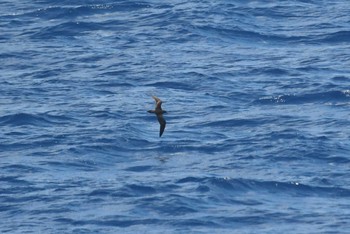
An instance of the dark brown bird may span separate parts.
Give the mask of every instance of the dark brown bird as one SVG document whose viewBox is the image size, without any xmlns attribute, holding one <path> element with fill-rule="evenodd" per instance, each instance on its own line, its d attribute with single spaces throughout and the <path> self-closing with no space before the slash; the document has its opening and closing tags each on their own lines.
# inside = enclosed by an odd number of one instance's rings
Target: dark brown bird
<svg viewBox="0 0 350 234">
<path fill-rule="evenodd" d="M 157 117 L 158 121 L 160 125 L 160 128 L 159 137 L 161 137 L 164 131 L 166 124 L 166 122 L 162 114 L 167 112 L 161 108 L 162 101 L 157 97 L 156 96 L 152 96 L 156 103 L 155 110 L 150 110 L 147 112 L 151 113 L 155 113 Z"/>
</svg>

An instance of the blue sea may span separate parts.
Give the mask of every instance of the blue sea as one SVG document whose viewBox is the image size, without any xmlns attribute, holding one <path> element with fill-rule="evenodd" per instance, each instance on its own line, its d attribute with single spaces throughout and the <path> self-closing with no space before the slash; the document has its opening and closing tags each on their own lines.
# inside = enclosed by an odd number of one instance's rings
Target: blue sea
<svg viewBox="0 0 350 234">
<path fill-rule="evenodd" d="M 29 1 L 1 0 L 0 8 L 0 233 L 268 233 L 350 233 L 350 9 L 348 0 L 323 1 L 307 0 L 256 1 L 228 0 L 209 1 L 185 0 L 160 1 L 152 0 L 137 1 L 121 0 L 82 1 L 52 0 Z M 167 123 L 163 136 L 159 137 L 159 124 L 155 115 L 146 112 L 156 106 L 152 94 L 162 99 Z"/>
</svg>

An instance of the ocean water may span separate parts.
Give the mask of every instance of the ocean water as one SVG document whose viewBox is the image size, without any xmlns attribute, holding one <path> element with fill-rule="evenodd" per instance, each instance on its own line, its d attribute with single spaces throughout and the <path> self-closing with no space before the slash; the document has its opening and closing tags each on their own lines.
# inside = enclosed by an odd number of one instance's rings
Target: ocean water
<svg viewBox="0 0 350 234">
<path fill-rule="evenodd" d="M 37 1 L 1 0 L 0 8 L 0 233 L 348 233 L 350 228 L 350 8 L 347 0 L 326 1 L 304 0 L 286 1 L 205 1 L 184 0 L 162 1 L 151 0 L 139 1 L 69 1 L 43 0 Z M 159 138 L 159 125 L 155 116 L 146 112 L 154 107 L 153 94 L 162 99 L 167 125 L 163 136 Z"/>
</svg>

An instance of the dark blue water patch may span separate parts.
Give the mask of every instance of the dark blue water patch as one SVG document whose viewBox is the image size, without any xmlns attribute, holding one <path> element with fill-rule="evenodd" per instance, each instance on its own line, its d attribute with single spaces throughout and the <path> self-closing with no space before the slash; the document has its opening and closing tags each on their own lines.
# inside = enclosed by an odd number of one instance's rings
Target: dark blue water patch
<svg viewBox="0 0 350 234">
<path fill-rule="evenodd" d="M 254 183 L 255 188 L 266 191 L 270 193 L 285 193 L 294 196 L 298 196 L 302 197 L 306 196 L 321 197 L 350 197 L 350 190 L 339 187 L 324 187 L 305 185 L 297 183 L 290 183 L 270 181 Z"/>
<path fill-rule="evenodd" d="M 77 146 L 73 146 L 66 151 L 72 154 L 77 155 L 93 154 L 95 159 L 94 158 L 94 162 L 105 166 L 109 165 L 110 164 L 103 161 L 104 160 L 99 160 L 99 155 L 102 158 L 110 157 L 112 161 L 112 159 L 118 158 L 119 161 L 123 160 L 121 161 L 128 160 L 122 155 L 128 155 L 128 152 L 129 154 L 131 150 L 137 151 L 142 149 L 138 148 L 126 148 L 125 145 L 118 143 L 118 141 L 114 140 L 107 140 L 112 142 L 110 143 L 97 143 L 95 142 L 82 145 L 81 144 L 77 144 Z M 150 149 L 144 149 L 145 151 Z"/>
<path fill-rule="evenodd" d="M 32 166 L 25 165 L 19 164 L 14 164 L 10 165 L 1 167 L 2 172 L 3 171 L 7 171 L 12 174 L 12 173 L 16 174 L 15 173 L 21 174 L 28 173 L 35 173 L 44 172 L 45 170 L 41 168 Z"/>
<path fill-rule="evenodd" d="M 127 170 L 125 171 L 139 172 L 152 171 L 153 167 L 154 168 L 153 166 L 145 165 L 143 166 L 136 166 L 130 167 L 124 170 Z"/>
<path fill-rule="evenodd" d="M 7 34 L 3 33 L 5 34 L 0 35 L 0 42 L 8 42 L 12 37 L 12 35 L 8 33 Z"/>
<path fill-rule="evenodd" d="M 102 65 L 97 64 L 101 61 L 105 60 L 108 56 L 105 52 L 105 54 L 95 54 L 91 53 L 83 57 L 79 57 L 72 59 L 72 63 L 79 63 L 83 64 L 83 68 L 86 69 L 92 69 L 97 70 Z"/>
<path fill-rule="evenodd" d="M 272 140 L 278 140 L 283 139 L 287 140 L 294 139 L 303 140 L 301 141 L 311 140 L 315 142 L 318 140 L 325 140 L 321 138 L 322 139 L 313 138 L 311 139 L 302 132 L 301 130 L 297 129 L 290 128 L 286 128 L 281 131 L 271 131 L 271 132 L 268 137 Z"/>
<path fill-rule="evenodd" d="M 105 193 L 112 197 L 119 198 L 138 198 L 140 203 L 144 203 L 145 205 L 159 202 L 159 195 L 166 193 L 175 193 L 180 187 L 179 185 L 173 184 L 168 181 L 165 181 L 160 184 L 156 184 L 153 186 L 141 184 L 128 184 L 117 189 L 111 191 L 107 189 L 99 189 L 93 192 L 94 195 L 97 195 L 101 193 Z"/>
<path fill-rule="evenodd" d="M 142 9 L 155 7 L 150 2 L 144 1 L 131 2 L 126 0 L 122 0 L 124 1 L 119 1 L 118 3 L 114 3 L 106 6 L 108 7 L 106 8 L 111 8 L 111 6 L 113 10 L 119 12 L 119 11 L 124 12 L 128 12 L 137 11 Z M 93 2 L 95 3 L 94 0 Z M 99 6 L 98 4 L 97 7 Z"/>
<path fill-rule="evenodd" d="M 147 198 L 138 200 L 138 204 L 139 210 L 143 211 L 147 211 L 151 210 L 152 212 L 156 212 L 162 215 L 171 216 L 179 216 L 198 212 L 197 211 L 197 205 L 199 201 L 198 199 L 195 199 L 184 196 L 182 196 L 175 194 L 169 194 L 166 198 L 162 199 L 158 197 L 149 199 Z M 140 212 L 135 211 L 139 214 Z"/>
<path fill-rule="evenodd" d="M 11 129 L 11 131 L 5 133 L 4 135 L 10 137 L 18 137 L 25 136 L 28 134 L 22 131 L 18 131 L 14 129 Z"/>
<path fill-rule="evenodd" d="M 196 211 L 198 210 L 188 207 L 188 204 L 181 204 L 181 202 L 179 202 L 171 201 L 171 202 L 163 204 L 162 206 L 158 207 L 158 210 L 162 212 L 164 215 L 173 216 L 180 216 L 198 212 Z"/>
<path fill-rule="evenodd" d="M 187 72 L 186 72 L 180 74 L 184 77 L 189 77 L 197 79 L 199 79 L 218 80 L 216 77 L 221 75 L 217 74 L 214 76 L 212 76 L 212 77 L 204 73 L 195 71 L 189 71 Z M 231 75 L 232 77 L 232 74 Z"/>
<path fill-rule="evenodd" d="M 153 150 L 156 148 L 158 148 L 158 146 L 156 146 L 152 143 L 145 139 L 140 139 L 140 131 L 136 130 L 134 134 L 132 136 L 128 136 L 127 139 L 124 135 L 122 139 L 119 139 L 120 149 L 126 149 L 129 151 L 142 151 Z"/>
<path fill-rule="evenodd" d="M 350 96 L 348 95 L 347 91 L 328 91 L 330 92 L 315 93 L 311 93 L 296 95 L 283 95 L 268 97 L 264 97 L 254 101 L 255 104 L 281 104 L 279 105 L 286 104 L 297 104 L 316 103 L 320 103 L 320 104 L 329 102 L 334 103 L 342 102 L 350 100 Z"/>
<path fill-rule="evenodd" d="M 171 5 L 163 4 L 153 8 L 149 11 L 149 14 L 142 14 L 137 18 L 141 21 L 139 25 L 145 26 L 143 25 L 151 25 L 156 27 L 156 30 L 161 29 L 159 30 L 166 29 L 167 26 L 172 25 L 174 21 L 178 21 L 179 14 L 171 9 Z M 159 18 L 161 18 L 165 21 L 159 21 Z"/>
<path fill-rule="evenodd" d="M 17 186 L 21 185 L 19 186 L 30 186 L 33 184 L 23 179 L 19 179 L 22 177 L 18 176 L 0 176 L 0 180 L 3 184 L 7 183 L 8 184 L 12 184 Z"/>
<path fill-rule="evenodd" d="M 208 193 L 210 191 L 210 187 L 209 186 L 199 185 L 196 189 L 197 192 L 202 193 Z"/>
<path fill-rule="evenodd" d="M 202 126 L 207 127 L 205 126 L 212 127 L 231 127 L 240 126 L 238 127 L 247 126 L 254 127 L 265 123 L 263 122 L 266 122 L 266 119 L 260 119 L 256 118 L 258 119 L 232 119 L 224 120 L 212 121 L 204 124 L 200 124 L 200 126 Z"/>
<path fill-rule="evenodd" d="M 248 7 L 242 8 L 248 10 L 249 10 L 255 17 L 260 16 L 271 18 L 282 21 L 287 19 L 287 20 L 295 18 L 299 18 L 301 16 L 298 14 L 303 14 L 303 18 L 305 18 L 311 20 L 314 16 L 310 14 L 306 14 L 307 10 L 311 7 L 313 7 L 313 1 L 309 0 L 305 1 L 295 1 L 295 2 L 292 7 L 284 2 L 281 4 L 271 5 L 267 4 L 259 5 L 261 4 L 252 5 L 252 7 L 246 8 Z M 270 3 L 267 1 L 261 1 L 265 3 Z"/>
<path fill-rule="evenodd" d="M 315 177 L 317 178 L 313 178 L 312 181 L 315 184 L 319 184 L 326 187 L 331 187 L 333 185 L 331 180 L 330 180 L 326 178 L 325 178 Z"/>
<path fill-rule="evenodd" d="M 90 160 L 78 159 L 79 160 L 71 161 L 43 161 L 40 163 L 44 165 L 41 166 L 47 166 L 58 171 L 70 171 L 74 170 L 90 172 L 99 170 L 98 166 L 94 161 Z"/>
<path fill-rule="evenodd" d="M 246 182 L 245 184 L 243 180 L 238 180 L 238 179 L 234 181 L 226 179 L 216 178 L 208 178 L 208 180 L 209 184 L 213 185 L 218 188 L 226 190 L 234 191 L 234 190 L 238 191 L 242 191 L 247 189 L 248 188 L 249 188 L 248 184 Z"/>
<path fill-rule="evenodd" d="M 330 163 L 345 164 L 350 164 L 350 159 L 349 157 L 341 156 L 329 156 L 329 154 L 327 154 L 324 158 Z"/>
<path fill-rule="evenodd" d="M 111 3 L 111 1 L 99 1 L 98 5 L 95 1 L 77 1 L 73 2 L 69 1 L 62 1 L 58 2 L 52 1 L 46 3 L 48 7 L 44 7 L 34 10 L 36 11 L 27 12 L 20 16 L 29 17 L 37 17 L 48 20 L 55 19 L 74 19 L 81 16 L 87 16 L 97 14 L 105 14 L 111 12 L 130 12 L 139 10 L 151 7 L 150 3 L 144 2 L 140 2 L 120 1 L 117 3 Z"/>
<path fill-rule="evenodd" d="M 112 66 L 108 67 L 99 74 L 98 76 L 101 77 L 103 82 L 106 83 L 112 83 L 110 84 L 116 83 L 114 84 L 123 83 L 129 83 L 127 80 L 113 80 L 107 79 L 109 80 L 102 79 L 105 77 L 115 77 L 126 76 L 130 76 L 130 70 L 126 69 L 127 65 L 128 64 L 122 63 L 117 63 Z M 134 86 L 133 85 L 130 81 L 130 85 L 130 86 Z"/>
<path fill-rule="evenodd" d="M 346 76 L 334 76 L 332 79 L 333 81 L 338 82 L 347 82 L 345 83 L 350 82 L 350 77 Z"/>
<path fill-rule="evenodd" d="M 9 189 L 8 187 L 5 191 L 3 188 L 2 192 L 0 189 L 0 194 L 5 196 L 1 197 L 8 203 L 27 202 L 25 201 L 32 200 L 36 200 L 36 199 L 40 200 L 37 195 L 19 196 L 17 195 L 22 194 L 26 194 L 38 192 L 42 191 L 43 189 L 35 187 L 32 185 L 26 185 L 14 183 L 11 183 Z"/>
<path fill-rule="evenodd" d="M 104 217 L 100 220 L 82 220 L 66 218 L 58 218 L 53 221 L 55 221 L 60 223 L 64 223 L 66 225 L 80 226 L 91 225 L 95 225 L 103 227 L 104 226 L 126 227 L 128 227 L 138 225 L 161 225 L 167 222 L 165 221 L 167 220 L 157 219 L 153 219 L 149 218 L 139 219 L 127 216 L 106 216 L 108 217 Z"/>
<path fill-rule="evenodd" d="M 205 108 L 208 109 L 210 111 L 218 111 L 223 110 L 229 108 L 227 106 L 221 105 L 212 105 Z"/>
<path fill-rule="evenodd" d="M 68 207 L 46 207 L 48 208 L 44 208 L 41 210 L 31 210 L 29 213 L 32 215 L 57 215 L 65 213 L 71 212 L 74 210 Z M 52 202 L 50 201 L 45 201 L 48 202 Z"/>
<path fill-rule="evenodd" d="M 119 88 L 121 87 L 130 88 L 134 87 L 134 85 L 126 81 L 106 81 L 104 82 L 100 82 L 96 83 L 96 87 L 107 88 L 115 88 L 115 87 Z M 106 75 L 110 76 L 114 76 L 114 73 L 115 73 L 116 76 L 120 76 L 119 72 L 108 72 L 107 71 Z"/>
<path fill-rule="evenodd" d="M 109 108 L 105 108 L 104 110 L 93 111 L 90 115 L 90 116 L 98 118 L 105 119 L 105 121 L 109 120 L 110 119 L 121 119 L 123 117 L 121 113 L 117 113 L 113 112 L 114 111 Z M 114 131 L 110 129 L 104 131 L 105 134 L 111 133 Z M 110 92 L 106 92 L 106 94 L 110 94 Z"/>
<path fill-rule="evenodd" d="M 194 27 L 194 30 L 204 37 L 210 38 L 214 38 L 221 41 L 228 42 L 237 42 L 247 44 L 256 43 L 266 45 L 267 43 L 272 44 L 299 43 L 303 43 L 312 42 L 309 37 L 303 36 L 290 36 L 274 34 L 262 33 L 257 31 L 249 30 L 244 29 L 239 27 L 226 28 L 212 27 L 213 26 L 204 26 Z"/>
<path fill-rule="evenodd" d="M 78 16 L 82 14 L 89 14 L 89 9 L 91 15 L 91 8 L 86 7 L 82 6 L 78 7 L 65 7 L 55 6 L 51 6 L 49 7 L 37 9 L 34 11 L 25 13 L 23 16 L 38 18 L 42 19 L 42 20 L 63 19 L 73 19 Z"/>
<path fill-rule="evenodd" d="M 218 178 L 214 177 L 200 178 L 195 178 L 189 177 L 181 180 L 177 183 L 193 183 L 209 187 L 208 192 L 212 193 L 218 189 L 222 191 L 226 196 L 228 196 L 244 192 L 253 191 L 262 193 L 273 194 L 284 194 L 292 196 L 299 196 L 304 197 L 304 196 L 327 197 L 350 197 L 350 190 L 345 188 L 337 187 L 325 187 L 306 185 L 298 183 L 290 182 L 264 181 L 245 179 Z"/>
<path fill-rule="evenodd" d="M 197 88 L 194 85 L 194 84 L 186 82 L 187 83 L 181 82 L 173 82 L 167 81 L 169 82 L 154 82 L 146 84 L 146 86 L 149 86 L 163 88 L 168 88 L 182 90 L 187 90 L 187 91 L 191 90 L 195 90 Z"/>
<path fill-rule="evenodd" d="M 95 197 L 101 196 L 104 197 L 113 195 L 115 192 L 115 190 L 113 189 L 96 189 L 94 190 L 88 194 L 88 196 Z"/>
<path fill-rule="evenodd" d="M 113 193 L 109 195 L 116 198 L 126 198 L 141 197 L 145 196 L 152 195 L 156 194 L 156 189 L 150 186 L 140 185 L 135 184 L 131 184 L 129 185 L 123 186 L 123 187 L 113 192 Z M 103 192 L 103 190 L 101 191 L 96 191 L 99 192 Z M 104 191 L 107 192 L 108 194 L 108 191 Z"/>
<path fill-rule="evenodd" d="M 60 124 L 67 124 L 72 119 L 64 116 L 59 116 L 51 115 L 47 113 L 36 114 L 22 113 L 19 113 L 15 114 L 7 115 L 0 117 L 0 125 L 19 126 L 28 125 L 33 126 L 37 126 L 42 127 L 55 125 Z"/>
<path fill-rule="evenodd" d="M 6 197 L 4 200 L 4 197 L 0 197 L 0 201 L 2 204 L 0 206 L 1 212 L 6 212 L 12 215 L 14 215 L 20 213 L 21 209 L 21 205 L 19 204 L 11 203 L 13 204 L 5 204 L 6 200 Z M 11 233 L 11 231 L 8 231 L 8 233 Z M 4 233 L 6 233 L 5 231 Z"/>
<path fill-rule="evenodd" d="M 14 59 L 19 60 L 17 59 L 22 59 L 26 58 L 22 55 L 24 54 L 14 53 L 0 53 L 0 59 L 5 59 L 3 60 L 7 59 L 10 60 Z M 7 84 L 11 84 L 11 83 L 5 80 L 4 80 L 0 82 Z"/>
<path fill-rule="evenodd" d="M 338 31 L 338 32 L 326 34 L 321 36 L 317 41 L 323 43 L 331 43 L 329 44 L 336 43 L 346 43 L 350 42 L 350 31 Z"/>
<path fill-rule="evenodd" d="M 133 196 L 146 196 L 154 194 L 158 193 L 157 192 L 157 191 L 154 187 L 142 185 L 134 184 L 130 184 L 132 185 L 128 185 L 125 187 L 124 188 L 128 190 L 130 194 L 133 194 Z"/>
<path fill-rule="evenodd" d="M 96 14 L 101 14 L 112 11 L 113 7 L 109 5 L 88 5 L 72 6 L 60 4 L 62 6 L 50 6 L 45 8 L 41 8 L 31 12 L 25 13 L 23 16 L 33 17 L 42 19 L 46 20 L 59 19 L 75 19 L 80 16 L 86 16 Z"/>
<path fill-rule="evenodd" d="M 224 40 L 233 41 L 238 40 L 245 41 L 249 40 L 249 42 L 253 41 L 262 40 L 264 36 L 256 32 L 252 31 L 247 31 L 242 29 L 238 27 L 228 28 L 220 28 L 212 26 L 207 25 L 205 26 L 194 26 L 194 32 L 196 32 L 203 37 L 220 39 L 218 40 L 222 41 Z"/>
<path fill-rule="evenodd" d="M 24 73 L 23 76 L 28 77 L 32 77 L 35 79 L 40 79 L 42 83 L 43 82 L 47 82 L 47 78 L 50 77 L 57 77 L 61 76 L 64 72 L 64 70 L 60 68 L 50 68 L 46 70 L 35 71 L 30 73 Z"/>
<path fill-rule="evenodd" d="M 51 147 L 55 146 L 60 145 L 61 141 L 59 141 L 55 139 L 52 139 L 55 137 L 53 137 L 48 139 L 44 139 L 33 141 L 32 142 L 32 147 L 34 148 L 38 148 L 36 147 L 43 149 L 52 149 Z M 41 152 L 43 151 L 29 153 L 28 155 L 34 156 L 38 156 L 42 155 L 42 153 L 46 154 L 47 156 L 53 153 L 48 150 L 48 152 Z"/>
<path fill-rule="evenodd" d="M 188 142 L 192 140 L 183 141 L 179 140 L 175 143 L 169 142 L 165 142 L 163 147 L 156 147 L 156 148 L 158 152 L 169 153 L 188 152 L 186 153 L 194 152 L 206 154 L 224 151 L 225 150 L 227 146 L 222 143 L 205 143 L 198 141 L 193 141 L 197 143 L 188 144 L 190 143 Z"/>
<path fill-rule="evenodd" d="M 290 75 L 290 69 L 286 69 L 275 67 L 266 67 L 264 68 L 255 68 L 251 70 L 250 71 L 249 73 L 256 75 L 264 75 L 281 76 L 285 76 Z"/>
<path fill-rule="evenodd" d="M 0 207 L 6 207 L 10 208 L 10 207 L 14 208 L 9 210 L 12 215 L 18 213 L 22 213 L 27 211 L 22 210 L 23 205 L 29 204 L 32 202 L 52 202 L 57 201 L 58 197 L 54 195 L 50 196 L 37 196 L 44 190 L 40 189 L 36 190 L 31 190 L 27 188 L 22 188 L 21 192 L 19 192 L 17 187 L 11 187 L 17 192 L 12 194 L 6 195 L 4 195 L 0 197 L 1 203 Z M 30 193 L 37 193 L 34 195 L 27 195 Z"/>
<path fill-rule="evenodd" d="M 288 148 L 282 148 L 271 145 L 271 148 L 269 150 L 270 154 L 269 158 L 273 163 L 278 162 L 285 162 L 290 163 L 304 161 L 302 162 L 319 163 L 332 162 L 328 157 L 330 153 L 327 147 L 321 148 L 316 145 L 312 146 L 307 146 L 307 143 L 300 140 L 296 141 L 298 142 L 293 142 L 294 140 L 289 141 L 290 147 Z M 320 142 L 319 145 L 323 145 Z"/>
<path fill-rule="evenodd" d="M 177 181 L 176 183 L 187 183 L 191 182 L 200 183 L 206 180 L 206 178 L 192 177 L 187 177 L 183 178 Z"/>
<path fill-rule="evenodd" d="M 191 219 L 184 219 L 176 220 L 172 221 L 173 225 L 176 227 L 205 227 L 209 229 L 212 228 L 216 228 L 220 226 L 219 224 L 215 222 L 211 219 L 207 220 L 202 220 L 193 218 Z"/>
<path fill-rule="evenodd" d="M 50 26 L 44 28 L 38 29 L 40 30 L 36 32 L 34 31 L 29 31 L 22 33 L 25 34 L 31 34 L 31 38 L 34 39 L 49 39 L 67 37 L 74 38 L 74 37 L 88 33 L 92 31 L 98 30 L 102 30 L 103 26 L 99 23 L 87 22 L 65 22 L 67 23 L 62 23 L 58 25 Z"/>
<path fill-rule="evenodd" d="M 18 142 L 19 141 L 12 143 L 0 143 L 0 148 L 3 154 L 7 156 L 11 154 L 9 153 L 18 153 L 22 150 L 28 150 L 28 151 L 33 149 L 33 144 L 29 142 L 26 143 Z"/>
</svg>

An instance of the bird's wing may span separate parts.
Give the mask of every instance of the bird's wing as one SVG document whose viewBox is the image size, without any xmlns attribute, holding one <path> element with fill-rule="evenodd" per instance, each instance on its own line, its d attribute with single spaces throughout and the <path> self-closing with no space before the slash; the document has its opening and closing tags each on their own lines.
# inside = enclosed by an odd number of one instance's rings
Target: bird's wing
<svg viewBox="0 0 350 234">
<path fill-rule="evenodd" d="M 158 114 L 157 117 L 158 121 L 160 125 L 160 130 L 159 137 L 161 137 L 165 129 L 166 123 L 166 122 L 162 114 Z"/>
<path fill-rule="evenodd" d="M 162 110 L 161 106 L 162 102 L 158 97 L 154 96 L 151 97 L 156 101 L 156 110 L 159 109 L 157 110 Z"/>
<path fill-rule="evenodd" d="M 157 102 L 155 103 L 161 102 L 161 101 L 158 97 L 154 96 L 151 97 Z"/>
</svg>

